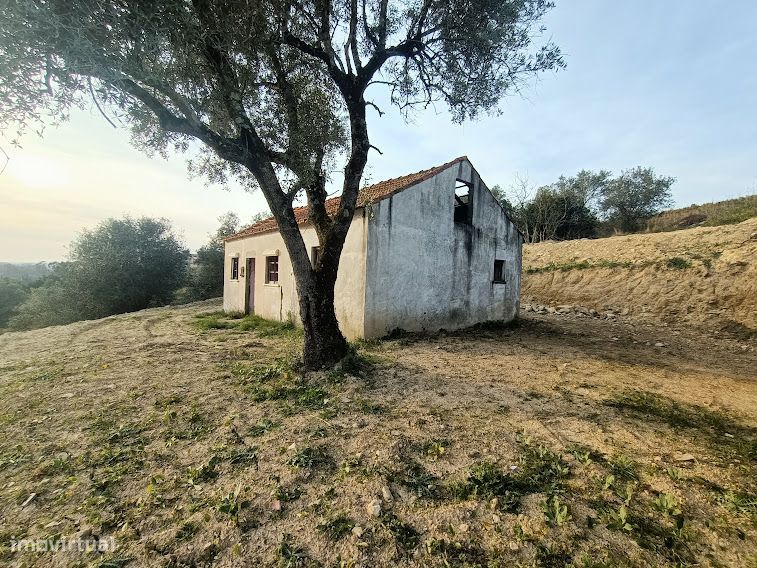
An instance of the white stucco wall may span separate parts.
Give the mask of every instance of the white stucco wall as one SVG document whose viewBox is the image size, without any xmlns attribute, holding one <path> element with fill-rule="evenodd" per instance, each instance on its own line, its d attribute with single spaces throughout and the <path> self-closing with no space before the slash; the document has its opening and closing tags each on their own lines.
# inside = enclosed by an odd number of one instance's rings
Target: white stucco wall
<svg viewBox="0 0 757 568">
<path fill-rule="evenodd" d="M 245 311 L 245 290 L 248 274 L 236 280 L 231 279 L 231 258 L 238 253 L 240 270 L 245 266 L 247 258 L 256 258 L 254 312 L 264 318 L 283 321 L 290 319 L 300 324 L 298 300 L 292 265 L 281 235 L 276 231 L 225 242 L 224 293 L 224 311 Z M 348 339 L 362 338 L 364 326 L 365 268 L 368 225 L 363 209 L 357 209 L 346 238 L 335 288 L 335 308 L 340 327 Z M 265 284 L 265 257 L 273 255 L 278 250 L 279 262 L 279 280 L 277 284 Z M 317 234 L 311 225 L 303 225 L 301 230 L 309 255 L 313 247 L 318 246 Z"/>
<path fill-rule="evenodd" d="M 519 310 L 522 238 L 470 164 L 464 160 L 432 178 L 383 200 L 369 207 L 368 254 L 366 269 L 365 337 L 379 337 L 397 328 L 414 331 L 462 328 L 486 320 L 512 320 Z M 458 178 L 473 183 L 472 225 L 453 222 L 455 184 Z M 493 282 L 494 259 L 505 259 L 506 280 L 504 284 Z"/>
</svg>

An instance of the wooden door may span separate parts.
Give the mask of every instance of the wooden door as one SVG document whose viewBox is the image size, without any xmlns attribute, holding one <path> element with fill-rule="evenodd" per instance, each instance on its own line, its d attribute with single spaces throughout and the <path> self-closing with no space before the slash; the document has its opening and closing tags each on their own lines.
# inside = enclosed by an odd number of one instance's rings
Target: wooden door
<svg viewBox="0 0 757 568">
<path fill-rule="evenodd" d="M 255 258 L 247 258 L 246 265 L 246 274 L 247 278 L 246 285 L 245 312 L 249 314 L 254 314 L 254 301 L 255 279 Z"/>
</svg>

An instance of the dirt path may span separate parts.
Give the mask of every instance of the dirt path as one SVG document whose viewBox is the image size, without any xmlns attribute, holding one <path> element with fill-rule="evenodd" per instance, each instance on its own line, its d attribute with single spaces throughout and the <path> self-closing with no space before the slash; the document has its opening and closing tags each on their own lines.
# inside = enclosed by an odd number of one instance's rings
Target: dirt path
<svg viewBox="0 0 757 568">
<path fill-rule="evenodd" d="M 683 564 L 746 566 L 757 558 L 755 463 L 757 456 L 757 356 L 754 342 L 711 336 L 683 327 L 644 326 L 621 317 L 616 322 L 566 315 L 525 315 L 518 326 L 366 343 L 359 348 L 364 360 L 343 371 L 298 380 L 286 362 L 300 341 L 292 330 L 259 328 L 244 332 L 219 316 L 195 317 L 218 308 L 209 304 L 178 309 L 159 309 L 66 326 L 0 336 L 0 542 L 0 560 L 11 565 L 48 565 L 171 566 L 333 566 L 514 566 L 610 565 L 651 566 Z M 118 549 L 106 554 L 12 552 L 11 539 L 91 535 L 114 536 Z"/>
</svg>

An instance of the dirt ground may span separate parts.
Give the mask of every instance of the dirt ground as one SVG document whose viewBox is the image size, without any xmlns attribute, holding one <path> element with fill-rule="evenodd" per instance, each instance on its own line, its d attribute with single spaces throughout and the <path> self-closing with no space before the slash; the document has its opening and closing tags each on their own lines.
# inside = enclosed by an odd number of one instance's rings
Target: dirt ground
<svg viewBox="0 0 757 568">
<path fill-rule="evenodd" d="M 309 566 L 339 567 L 426 566 L 494 567 L 517 566 L 757 566 L 757 357 L 752 340 L 709 335 L 689 327 L 643 325 L 626 318 L 610 321 L 566 315 L 524 315 L 515 326 L 485 326 L 452 334 L 401 337 L 358 344 L 358 357 L 339 372 L 299 377 L 290 365 L 301 338 L 296 330 L 214 315 L 218 303 L 177 308 L 164 308 L 0 337 L 0 563 L 11 566 Z M 76 538 L 115 542 L 115 551 L 13 551 L 13 541 L 45 539 L 55 542 Z"/>
<path fill-rule="evenodd" d="M 702 227 L 663 233 L 637 234 L 590 240 L 586 239 L 541 243 L 525 246 L 523 260 L 524 274 L 522 295 L 524 303 L 536 303 L 544 305 L 580 305 L 600 311 L 607 309 L 625 310 L 633 317 L 670 323 L 685 323 L 716 330 L 741 331 L 743 335 L 757 335 L 757 217 L 738 224 L 713 227 Z"/>
</svg>

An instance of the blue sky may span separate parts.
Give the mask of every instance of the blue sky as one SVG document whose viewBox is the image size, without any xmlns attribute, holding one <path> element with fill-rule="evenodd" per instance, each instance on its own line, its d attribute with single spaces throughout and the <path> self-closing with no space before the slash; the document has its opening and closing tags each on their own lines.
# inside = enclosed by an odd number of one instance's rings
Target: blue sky
<svg viewBox="0 0 757 568">
<path fill-rule="evenodd" d="M 520 95 L 506 98 L 501 105 L 502 115 L 455 126 L 442 107 L 417 114 L 408 126 L 396 111 L 370 118 L 372 141 L 384 154 L 371 153 L 367 178 L 373 182 L 429 167 L 466 153 L 487 182 L 507 188 L 518 175 L 535 186 L 550 183 L 562 174 L 570 175 L 583 168 L 618 171 L 638 165 L 652 166 L 660 173 L 678 178 L 672 189 L 677 206 L 718 200 L 757 192 L 757 2 L 731 2 L 668 0 L 637 0 L 619 1 L 561 0 L 545 21 L 547 33 L 563 50 L 568 66 L 563 72 L 543 74 Z M 0 261 L 56 260 L 65 257 L 66 245 L 83 227 L 93 227 L 104 218 L 128 214 L 160 216 L 170 219 L 192 249 L 202 244 L 222 213 L 232 209 L 244 220 L 267 207 L 261 195 L 208 187 L 200 180 L 188 180 L 183 158 L 148 158 L 131 147 L 126 130 L 114 130 L 96 114 L 80 111 L 64 126 L 48 130 L 43 140 L 27 135 L 21 149 L 12 148 L 5 138 L 0 143 L 11 159 L 0 181 Z M 381 92 L 371 94 L 381 101 Z"/>
</svg>

